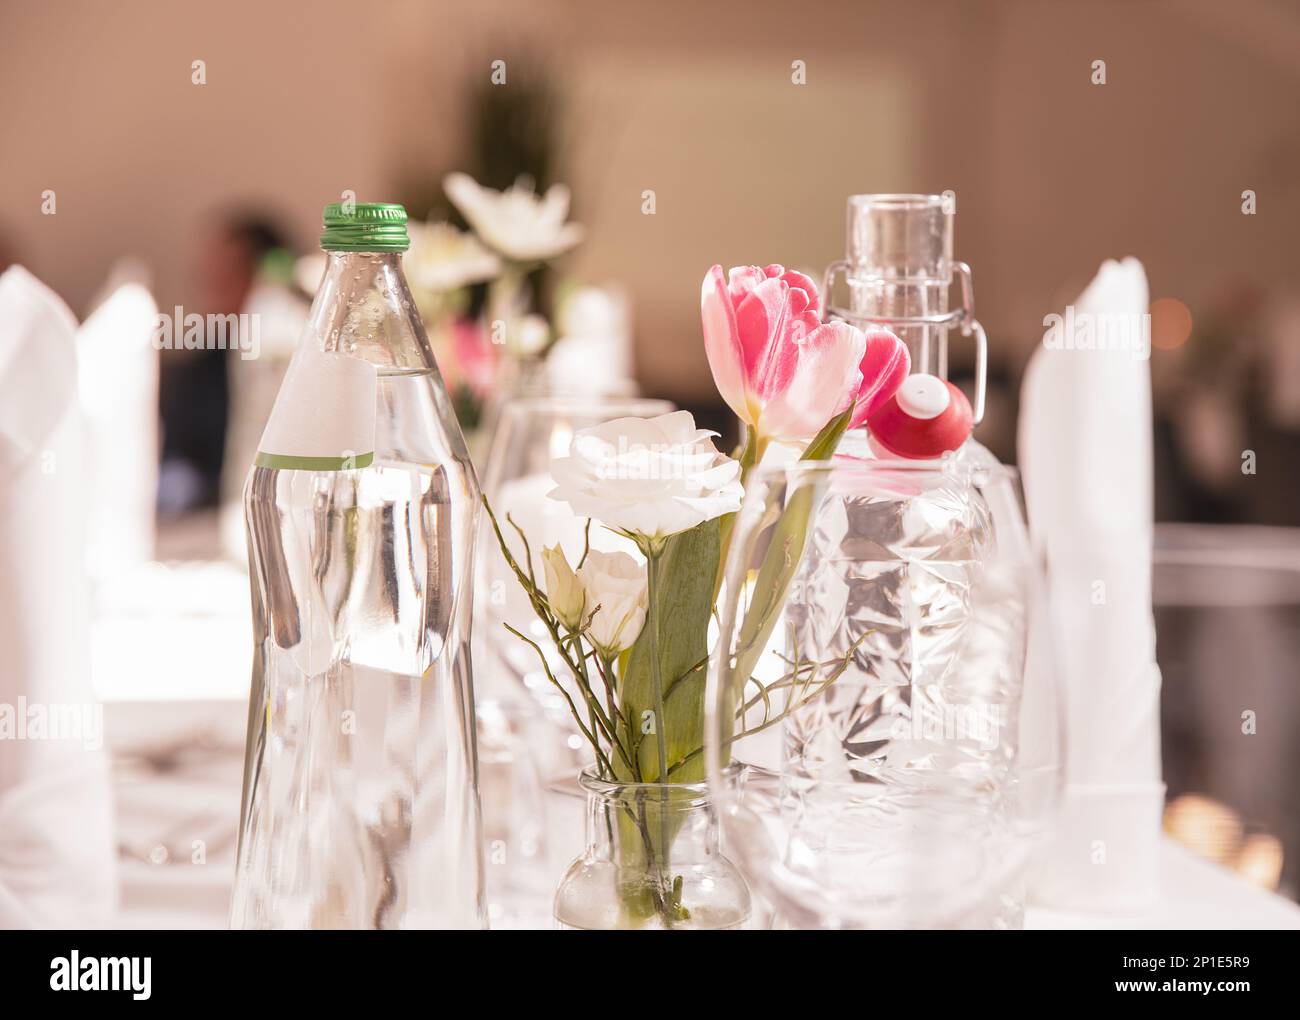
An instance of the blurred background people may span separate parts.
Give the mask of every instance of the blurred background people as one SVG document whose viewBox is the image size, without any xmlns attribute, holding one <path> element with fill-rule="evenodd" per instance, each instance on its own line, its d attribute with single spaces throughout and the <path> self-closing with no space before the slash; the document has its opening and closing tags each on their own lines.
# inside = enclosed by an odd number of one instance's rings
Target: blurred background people
<svg viewBox="0 0 1300 1020">
<path fill-rule="evenodd" d="M 164 352 L 161 369 L 160 392 L 162 443 L 158 498 L 160 513 L 169 514 L 215 505 L 219 497 L 229 412 L 232 352 L 224 344 L 218 349 L 219 336 L 205 336 L 204 350 L 174 349 Z M 203 315 L 229 316 L 244 313 L 258 273 L 269 253 L 286 250 L 285 237 L 272 218 L 263 213 L 243 212 L 223 215 L 202 236 L 196 262 L 201 294 L 199 306 L 185 310 Z"/>
</svg>

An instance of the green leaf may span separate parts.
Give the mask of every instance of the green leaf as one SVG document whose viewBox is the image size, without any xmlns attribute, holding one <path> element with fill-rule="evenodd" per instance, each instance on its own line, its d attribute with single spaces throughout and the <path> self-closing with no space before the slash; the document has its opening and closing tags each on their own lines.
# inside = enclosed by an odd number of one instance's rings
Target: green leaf
<svg viewBox="0 0 1300 1020">
<path fill-rule="evenodd" d="M 740 623 L 732 654 L 731 675 L 734 689 L 728 691 L 727 709 L 722 714 L 723 738 L 730 740 L 733 720 L 731 711 L 760 658 L 783 611 L 791 585 L 802 562 L 812 517 L 819 503 L 824 481 L 815 475 L 805 479 L 793 473 L 786 501 L 763 555 L 744 617 Z M 800 461 L 826 461 L 834 455 L 852 414 L 851 407 L 829 421 L 805 449 Z"/>
<path fill-rule="evenodd" d="M 851 406 L 830 420 L 810 442 L 799 459 L 806 461 L 826 460 L 833 456 L 853 414 L 853 407 Z"/>
<path fill-rule="evenodd" d="M 812 483 L 805 482 L 789 493 L 781 516 L 775 526 L 761 562 L 745 616 L 740 625 L 735 648 L 735 675 L 737 679 L 749 677 L 762 654 L 784 607 L 791 583 L 802 561 L 811 516 L 818 494 Z"/>
<path fill-rule="evenodd" d="M 698 782 L 704 778 L 703 762 L 698 754 L 678 771 L 671 767 L 689 756 L 702 743 L 705 670 L 697 667 L 708 657 L 707 644 L 719 550 L 719 521 L 714 519 L 668 539 L 659 562 L 658 614 L 648 613 L 647 624 L 631 650 L 620 683 L 620 703 L 632 730 L 631 741 L 637 748 L 637 761 L 643 783 L 660 781 L 655 733 L 641 733 L 648 718 L 663 727 L 671 782 Z M 664 687 L 665 720 L 654 719 L 655 698 L 650 647 L 650 625 L 656 614 L 659 621 L 660 669 Z M 619 775 L 625 782 L 632 777 Z"/>
</svg>

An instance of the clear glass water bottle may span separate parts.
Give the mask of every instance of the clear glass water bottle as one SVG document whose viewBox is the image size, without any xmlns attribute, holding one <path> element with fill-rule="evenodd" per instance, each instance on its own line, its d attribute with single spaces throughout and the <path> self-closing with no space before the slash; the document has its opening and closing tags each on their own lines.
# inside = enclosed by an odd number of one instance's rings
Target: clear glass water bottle
<svg viewBox="0 0 1300 1020">
<path fill-rule="evenodd" d="M 289 367 L 245 489 L 255 642 L 233 926 L 283 928 L 484 927 L 483 861 L 469 649 L 472 565 L 480 491 L 464 442 L 401 269 L 401 254 L 408 246 L 405 211 L 397 204 L 327 206 L 322 246 L 329 257 L 302 342 Z"/>
<path fill-rule="evenodd" d="M 882 450 L 874 435 L 848 435 L 840 449 L 849 458 L 816 513 L 799 582 L 786 610 L 793 660 L 848 661 L 843 673 L 817 702 L 792 714 L 784 726 L 786 792 L 799 803 L 809 829 L 797 836 L 804 846 L 851 844 L 879 870 L 891 856 L 909 858 L 908 840 L 936 810 L 955 818 L 958 807 L 992 834 L 1007 831 L 1001 806 L 1016 759 L 1016 725 L 1026 642 L 1027 543 L 1014 481 L 983 446 L 968 438 L 939 458 L 899 459 Z M 846 258 L 828 269 L 824 291 L 828 314 L 865 326 L 886 325 L 908 345 L 913 375 L 946 388 L 950 332 L 955 329 L 976 343 L 976 376 L 972 418 L 978 425 L 984 407 L 985 336 L 974 316 L 970 268 L 952 258 L 955 199 L 950 195 L 853 195 L 848 202 Z M 999 889 L 944 924 L 1000 927 L 1019 923 L 1019 906 Z M 841 783 L 868 787 L 871 797 L 840 801 Z M 832 299 L 836 275 L 843 272 L 849 304 L 837 308 Z M 987 845 L 1006 858 L 1002 841 L 989 837 Z M 950 301 L 951 285 L 959 285 L 960 301 Z"/>
</svg>

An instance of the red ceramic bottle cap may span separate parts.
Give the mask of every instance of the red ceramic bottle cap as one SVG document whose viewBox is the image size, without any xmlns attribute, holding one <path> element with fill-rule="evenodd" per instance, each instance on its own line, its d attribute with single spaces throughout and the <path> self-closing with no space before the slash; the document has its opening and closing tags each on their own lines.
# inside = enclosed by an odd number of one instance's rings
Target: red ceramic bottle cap
<svg viewBox="0 0 1300 1020">
<path fill-rule="evenodd" d="M 933 459 L 960 447 L 970 435 L 973 425 L 972 408 L 963 393 L 953 384 L 932 375 L 917 373 L 907 377 L 897 391 L 869 417 L 867 422 L 873 442 L 891 455 L 911 459 Z"/>
</svg>

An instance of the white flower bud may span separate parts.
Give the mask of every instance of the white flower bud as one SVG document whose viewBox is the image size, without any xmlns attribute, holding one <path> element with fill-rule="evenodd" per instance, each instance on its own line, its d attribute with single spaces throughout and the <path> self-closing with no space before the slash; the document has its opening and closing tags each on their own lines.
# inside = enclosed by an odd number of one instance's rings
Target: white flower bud
<svg viewBox="0 0 1300 1020">
<path fill-rule="evenodd" d="M 570 630 L 576 630 L 581 626 L 584 609 L 584 597 L 582 584 L 569 565 L 559 544 L 542 549 L 542 557 L 545 579 L 545 592 L 552 611 L 564 626 Z"/>
</svg>

